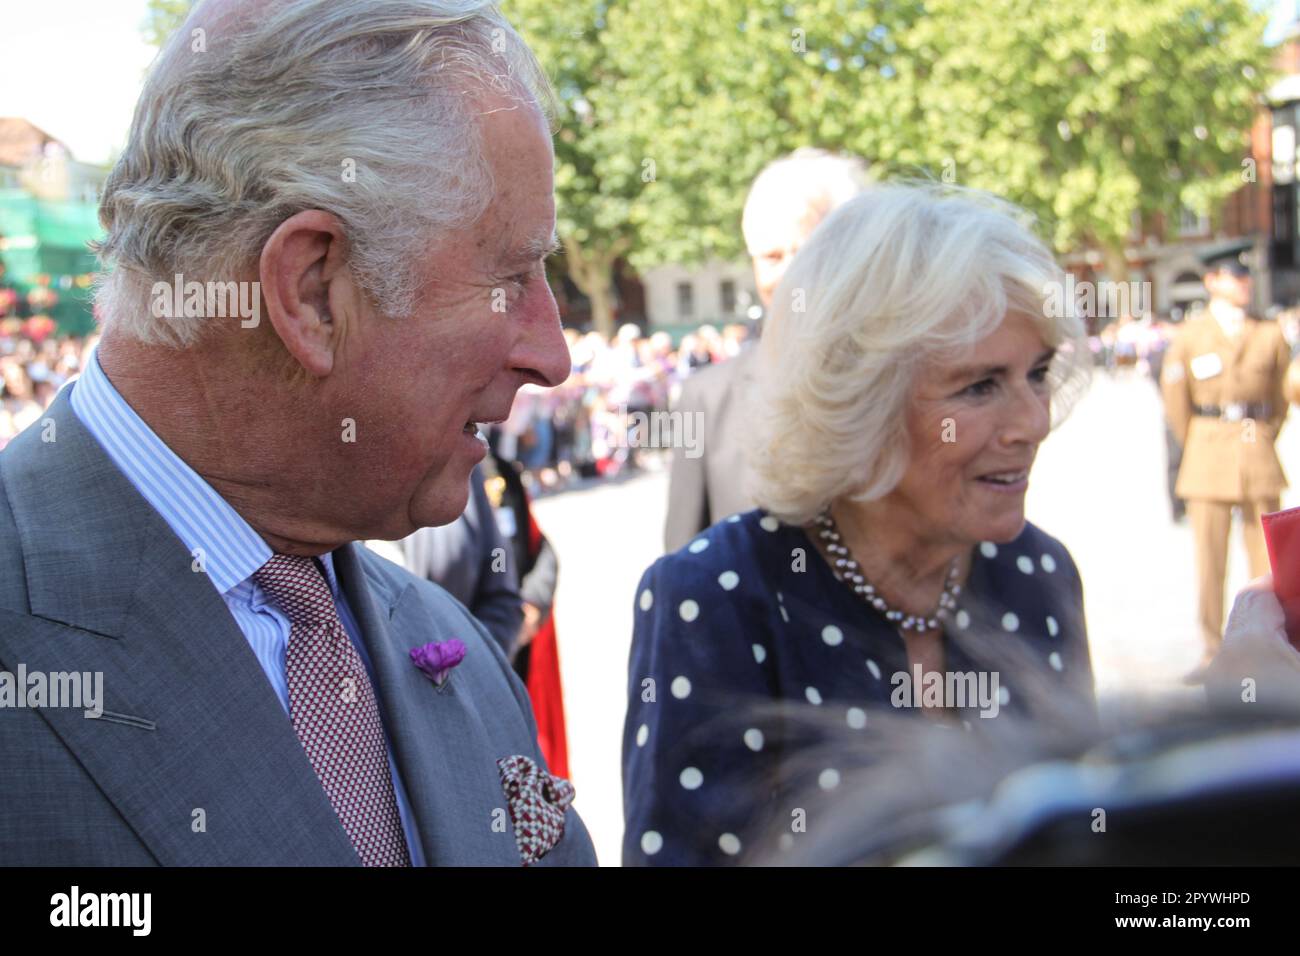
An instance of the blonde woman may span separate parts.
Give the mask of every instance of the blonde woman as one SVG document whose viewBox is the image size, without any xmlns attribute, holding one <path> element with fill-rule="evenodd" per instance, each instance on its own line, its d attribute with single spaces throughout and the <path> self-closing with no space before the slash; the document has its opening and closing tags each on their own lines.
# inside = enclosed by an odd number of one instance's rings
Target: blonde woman
<svg viewBox="0 0 1300 956">
<path fill-rule="evenodd" d="M 1025 520 L 1024 497 L 1038 446 L 1050 429 L 1053 408 L 1087 376 L 1081 324 L 1061 295 L 1064 276 L 1015 208 L 983 194 L 918 186 L 881 186 L 845 203 L 812 234 L 778 288 L 763 338 L 750 418 L 756 510 L 726 518 L 647 570 L 637 591 L 624 746 L 625 864 L 721 864 L 745 859 L 747 834 L 774 817 L 790 822 L 789 845 L 814 824 L 783 800 L 812 780 L 825 792 L 837 788 L 842 767 L 804 764 L 814 749 L 782 714 L 791 704 L 811 705 L 839 726 L 871 734 L 873 709 L 939 718 L 961 733 L 963 722 L 1070 705 L 1092 714 L 1092 680 L 1079 575 L 1064 546 Z"/>
</svg>

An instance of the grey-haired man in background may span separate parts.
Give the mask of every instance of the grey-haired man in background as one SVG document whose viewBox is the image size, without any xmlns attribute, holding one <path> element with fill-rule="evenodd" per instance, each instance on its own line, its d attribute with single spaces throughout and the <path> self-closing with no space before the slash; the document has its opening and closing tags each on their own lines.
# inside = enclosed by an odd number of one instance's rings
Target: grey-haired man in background
<svg viewBox="0 0 1300 956">
<path fill-rule="evenodd" d="M 701 412 L 702 432 L 691 456 L 684 447 L 674 449 L 670 475 L 669 498 L 664 537 L 666 551 L 675 551 L 711 525 L 728 516 L 755 507 L 746 489 L 745 424 L 744 393 L 751 376 L 755 350 L 752 346 L 729 361 L 694 374 L 684 382 L 676 408 L 685 416 Z M 753 265 L 758 295 L 765 311 L 770 308 L 772 296 L 794 254 L 829 213 L 862 190 L 869 182 L 866 166 L 860 158 L 805 147 L 770 163 L 754 180 L 744 206 L 742 230 Z"/>
</svg>

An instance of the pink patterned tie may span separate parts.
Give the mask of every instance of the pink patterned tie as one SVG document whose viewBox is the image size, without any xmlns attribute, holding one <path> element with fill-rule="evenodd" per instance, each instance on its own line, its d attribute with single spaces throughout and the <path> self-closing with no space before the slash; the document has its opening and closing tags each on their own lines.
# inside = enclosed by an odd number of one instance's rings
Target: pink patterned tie
<svg viewBox="0 0 1300 956">
<path fill-rule="evenodd" d="M 388 765 L 386 742 L 375 692 L 363 663 L 341 621 L 323 573 L 311 557 L 276 554 L 254 574 L 254 581 L 271 596 L 292 623 L 286 655 L 286 673 L 293 725 L 306 754 L 350 840 L 365 866 L 410 866 L 410 860 Z"/>
</svg>

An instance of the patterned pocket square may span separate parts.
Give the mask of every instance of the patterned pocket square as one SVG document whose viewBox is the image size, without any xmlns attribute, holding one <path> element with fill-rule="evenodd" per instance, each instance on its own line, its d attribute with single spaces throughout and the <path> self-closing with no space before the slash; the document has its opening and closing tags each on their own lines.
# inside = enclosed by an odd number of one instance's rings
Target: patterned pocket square
<svg viewBox="0 0 1300 956">
<path fill-rule="evenodd" d="M 539 767 L 534 761 L 524 755 L 514 755 L 497 761 L 523 866 L 534 864 L 558 844 L 564 833 L 565 811 L 574 798 L 574 788 L 568 780 L 553 775 Z"/>
</svg>

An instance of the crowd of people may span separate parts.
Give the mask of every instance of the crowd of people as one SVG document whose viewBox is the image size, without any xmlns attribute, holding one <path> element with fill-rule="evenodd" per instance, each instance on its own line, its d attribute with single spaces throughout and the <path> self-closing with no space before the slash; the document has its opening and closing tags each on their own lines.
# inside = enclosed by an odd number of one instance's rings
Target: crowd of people
<svg viewBox="0 0 1300 956">
<path fill-rule="evenodd" d="M 508 420 L 493 428 L 490 437 L 494 449 L 506 458 L 519 462 L 532 491 L 554 488 L 579 478 L 609 477 L 643 465 L 656 451 L 637 441 L 632 415 L 668 410 L 675 403 L 683 381 L 695 371 L 724 362 L 740 353 L 750 335 L 747 324 L 727 324 L 720 330 L 709 323 L 675 341 L 666 330 L 644 335 L 636 325 L 627 323 L 610 339 L 598 333 L 565 329 L 573 369 L 565 384 L 549 390 L 529 385 L 520 390 Z"/>
<path fill-rule="evenodd" d="M 520 463 L 532 492 L 556 488 L 578 478 L 613 475 L 644 464 L 647 448 L 637 446 L 630 417 L 637 412 L 666 411 L 675 406 L 683 383 L 693 372 L 734 359 L 753 339 L 750 324 L 704 325 L 676 340 L 665 330 L 645 335 L 636 324 L 627 323 L 611 339 L 594 331 L 564 330 L 572 361 L 572 373 L 563 386 L 550 390 L 529 386 L 522 388 L 508 420 L 491 428 L 492 446 L 506 458 Z M 35 333 L 31 323 L 5 317 L 0 310 L 0 448 L 39 417 L 62 385 L 76 376 L 98 336 L 65 336 L 43 326 Z M 1135 318 L 1126 316 L 1109 323 L 1088 339 L 1094 364 L 1108 371 L 1131 368 L 1158 380 L 1161 360 L 1183 321 L 1181 312 Z M 1293 349 L 1300 349 L 1300 308 L 1281 310 L 1275 317 Z"/>
<path fill-rule="evenodd" d="M 1089 346 L 1095 365 L 1109 372 L 1130 368 L 1159 380 L 1162 359 L 1187 317 L 1204 309 L 1204 304 L 1196 303 L 1188 309 L 1177 308 L 1161 313 L 1147 313 L 1141 316 L 1123 315 L 1105 324 L 1094 334 L 1089 336 Z M 1294 306 L 1290 308 L 1270 310 L 1269 318 L 1276 321 L 1293 352 L 1300 351 L 1300 307 Z"/>
<path fill-rule="evenodd" d="M 33 337 L 25 324 L 15 319 L 0 319 L 0 449 L 28 426 L 39 420 L 61 386 L 78 375 L 95 337 L 59 337 L 54 335 Z"/>
<path fill-rule="evenodd" d="M 695 372 L 734 359 L 755 338 L 750 323 L 704 324 L 676 340 L 665 330 L 645 334 L 636 324 L 626 323 L 611 338 L 594 331 L 565 330 L 573 371 L 564 385 L 550 390 L 528 385 L 521 389 L 506 422 L 492 426 L 489 437 L 495 451 L 520 465 L 530 492 L 536 494 L 585 478 L 612 476 L 643 465 L 660 450 L 637 445 L 631 416 L 638 412 L 666 411 L 677 406 L 683 382 Z M 61 336 L 53 327 L 4 316 L 5 290 L 0 291 L 0 448 L 39 417 L 61 386 L 76 376 L 98 336 Z M 1094 365 L 1106 372 L 1131 368 L 1158 380 L 1163 356 L 1185 319 L 1178 309 L 1170 314 L 1125 316 L 1107 323 L 1087 340 Z M 1300 308 L 1281 310 L 1275 317 L 1292 348 L 1300 350 Z"/>
<path fill-rule="evenodd" d="M 528 385 L 521 389 L 507 421 L 491 427 L 490 440 L 502 457 L 519 463 L 531 492 L 538 493 L 584 478 L 612 476 L 644 464 L 658 450 L 638 446 L 632 414 L 667 410 L 675 401 L 683 380 L 699 369 L 720 364 L 739 354 L 750 335 L 745 324 L 704 325 L 675 342 L 669 332 L 657 331 L 645 336 L 635 324 L 623 324 L 611 339 L 598 333 L 565 329 L 573 370 L 565 384 L 550 390 Z M 77 376 L 97 337 L 46 335 L 32 337 L 28 323 L 0 318 L 0 448 L 40 417 L 62 385 Z"/>
</svg>

